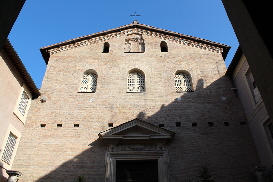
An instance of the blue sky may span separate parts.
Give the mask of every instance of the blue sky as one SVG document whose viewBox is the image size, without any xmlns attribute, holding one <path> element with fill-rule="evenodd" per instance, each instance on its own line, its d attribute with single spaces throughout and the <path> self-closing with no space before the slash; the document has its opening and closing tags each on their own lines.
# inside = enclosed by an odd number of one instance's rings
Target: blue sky
<svg viewBox="0 0 273 182">
<path fill-rule="evenodd" d="M 27 0 L 8 37 L 32 77 L 38 88 L 40 88 L 44 74 L 45 74 L 46 66 L 39 50 L 42 47 L 90 34 L 118 27 L 127 24 L 132 23 L 135 18 L 130 16 L 135 13 L 142 15 L 136 18 L 140 23 L 150 25 L 159 28 L 165 29 L 184 34 L 206 39 L 228 45 L 232 47 L 226 60 L 226 65 L 229 65 L 238 46 L 238 42 L 230 22 L 229 21 L 223 6 L 220 0 L 124 0 L 33 0 Z"/>
</svg>

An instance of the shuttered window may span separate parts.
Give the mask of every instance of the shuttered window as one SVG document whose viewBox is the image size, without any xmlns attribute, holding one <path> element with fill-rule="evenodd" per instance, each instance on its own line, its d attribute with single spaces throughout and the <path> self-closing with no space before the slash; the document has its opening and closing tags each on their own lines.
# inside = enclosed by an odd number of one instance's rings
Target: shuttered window
<svg viewBox="0 0 273 182">
<path fill-rule="evenodd" d="M 18 108 L 19 112 L 24 116 L 26 111 L 27 106 L 30 98 L 29 97 L 26 91 L 23 91 L 20 101 Z"/>
<path fill-rule="evenodd" d="M 11 161 L 12 156 L 16 143 L 16 141 L 17 137 L 11 133 L 10 133 L 8 137 L 8 139 L 3 153 L 2 158 L 1 160 L 8 164 L 10 164 L 10 159 Z"/>
<path fill-rule="evenodd" d="M 129 73 L 127 83 L 127 92 L 144 92 L 145 90 L 145 80 L 144 75 L 138 72 L 131 72 L 133 73 Z"/>
<path fill-rule="evenodd" d="M 87 73 L 89 72 L 85 73 L 84 72 L 83 78 L 81 82 L 80 92 L 96 92 L 97 82 L 97 75 L 93 73 Z"/>
<path fill-rule="evenodd" d="M 175 80 L 175 84 L 176 92 L 183 92 L 181 91 L 187 92 L 191 92 L 193 91 L 191 81 L 191 77 L 187 73 L 181 72 L 177 72 L 179 73 L 176 73 L 174 80 Z"/>
</svg>

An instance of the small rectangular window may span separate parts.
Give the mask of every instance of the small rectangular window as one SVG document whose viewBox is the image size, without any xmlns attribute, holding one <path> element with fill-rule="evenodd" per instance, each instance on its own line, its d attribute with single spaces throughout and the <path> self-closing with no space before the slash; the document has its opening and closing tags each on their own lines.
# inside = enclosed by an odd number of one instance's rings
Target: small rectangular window
<svg viewBox="0 0 273 182">
<path fill-rule="evenodd" d="M 40 124 L 41 127 L 45 127 L 47 125 L 45 124 Z"/>
<path fill-rule="evenodd" d="M 176 122 L 176 127 L 180 127 L 181 126 L 181 122 Z"/>
<path fill-rule="evenodd" d="M 226 126 L 229 126 L 229 122 L 224 122 L 225 127 Z"/>
<path fill-rule="evenodd" d="M 192 123 L 192 127 L 196 127 L 197 125 L 197 123 Z"/>
<path fill-rule="evenodd" d="M 209 127 L 210 126 L 214 126 L 214 123 L 212 122 L 208 122 Z"/>
<path fill-rule="evenodd" d="M 74 127 L 79 127 L 79 124 L 74 124 Z"/>
<path fill-rule="evenodd" d="M 62 124 L 57 124 L 57 127 L 62 127 Z"/>
<path fill-rule="evenodd" d="M 108 123 L 108 127 L 113 127 L 113 123 Z"/>
<path fill-rule="evenodd" d="M 240 125 L 246 125 L 246 122 L 240 122 Z"/>
</svg>

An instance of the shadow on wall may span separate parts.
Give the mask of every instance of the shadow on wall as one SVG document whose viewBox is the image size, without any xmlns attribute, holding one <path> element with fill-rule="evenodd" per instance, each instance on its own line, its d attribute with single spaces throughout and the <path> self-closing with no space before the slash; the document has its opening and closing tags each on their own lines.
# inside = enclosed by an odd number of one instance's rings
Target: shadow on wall
<svg viewBox="0 0 273 182">
<path fill-rule="evenodd" d="M 7 178 L 3 176 L 5 172 L 5 169 L 3 168 L 3 164 L 0 160 L 0 182 L 6 182 L 7 180 Z M 0 151 L 1 153 L 1 149 Z"/>
<path fill-rule="evenodd" d="M 64 163 L 53 171 L 36 181 L 39 182 L 76 182 L 79 178 L 80 177 L 84 178 L 86 182 L 90 181 L 94 181 L 98 182 L 102 180 L 102 175 L 104 179 L 105 173 L 104 174 L 105 164 L 105 160 L 104 162 L 105 153 L 102 151 L 106 151 L 106 147 L 98 140 L 97 140 L 88 145 L 91 147 L 87 150 L 86 150 L 79 155 L 76 156 L 68 161 Z"/>
<path fill-rule="evenodd" d="M 175 132 L 177 134 L 168 146 L 169 156 L 169 171 L 170 181 L 176 182 L 181 181 L 185 181 L 197 175 L 198 169 L 203 165 L 209 165 L 213 172 L 213 179 L 223 182 L 234 181 L 256 181 L 251 174 L 251 168 L 259 163 L 255 147 L 253 142 L 247 125 L 239 125 L 243 122 L 247 122 L 240 101 L 235 97 L 231 89 L 231 85 L 228 77 L 224 76 L 205 88 L 204 87 L 204 80 L 200 79 L 197 84 L 195 92 L 177 93 L 178 97 L 173 100 L 170 104 L 165 106 L 163 102 L 159 111 L 150 116 L 146 115 L 145 111 L 140 112 L 137 116 L 132 116 L 132 119 L 138 118 L 156 125 L 163 124 L 165 129 Z M 106 146 L 98 139 L 90 144 L 90 148 L 64 163 L 38 180 L 38 182 L 75 182 L 79 176 L 84 177 L 86 182 L 101 182 L 105 180 L 105 158 Z"/>
</svg>

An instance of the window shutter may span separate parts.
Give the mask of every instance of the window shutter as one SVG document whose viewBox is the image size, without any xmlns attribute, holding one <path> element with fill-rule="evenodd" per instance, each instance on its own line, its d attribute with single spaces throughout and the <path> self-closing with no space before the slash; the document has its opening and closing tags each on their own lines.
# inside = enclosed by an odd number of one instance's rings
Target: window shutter
<svg viewBox="0 0 273 182">
<path fill-rule="evenodd" d="M 10 164 L 10 162 L 14 148 L 16 144 L 16 136 L 15 136 L 11 133 L 10 133 L 5 147 L 2 157 L 2 161 L 7 162 L 5 163 Z"/>
</svg>

